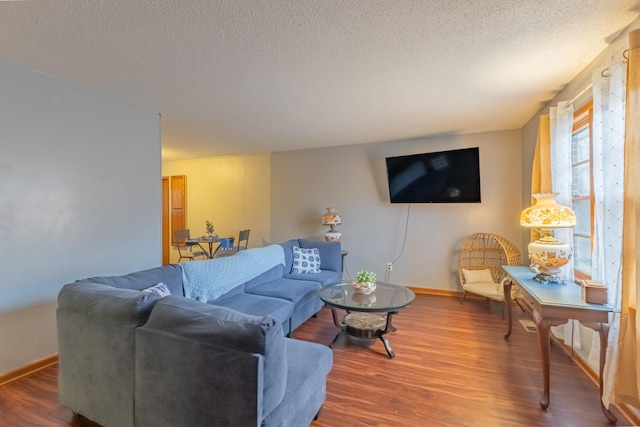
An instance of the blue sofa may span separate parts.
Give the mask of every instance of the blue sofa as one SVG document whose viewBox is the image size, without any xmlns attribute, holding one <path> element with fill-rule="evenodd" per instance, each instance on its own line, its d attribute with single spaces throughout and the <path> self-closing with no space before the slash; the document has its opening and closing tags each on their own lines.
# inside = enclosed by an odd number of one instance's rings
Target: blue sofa
<svg viewBox="0 0 640 427">
<path fill-rule="evenodd" d="M 288 338 L 294 330 L 323 307 L 316 290 L 324 284 L 339 282 L 342 276 L 340 243 L 295 239 L 281 244 L 239 252 L 231 257 L 163 266 L 122 276 L 96 277 L 65 285 L 59 293 L 57 314 L 59 349 L 59 398 L 62 405 L 106 427 L 151 426 L 307 426 L 319 412 L 326 396 L 326 377 L 332 367 L 332 353 L 326 346 Z M 305 249 L 319 249 L 320 273 L 292 274 L 294 246 Z M 194 291 L 193 282 L 216 283 L 225 291 L 212 300 Z M 172 295 L 163 296 L 147 290 L 162 282 Z M 215 277 L 202 273 L 215 272 Z M 266 253 L 269 262 L 263 262 Z"/>
</svg>

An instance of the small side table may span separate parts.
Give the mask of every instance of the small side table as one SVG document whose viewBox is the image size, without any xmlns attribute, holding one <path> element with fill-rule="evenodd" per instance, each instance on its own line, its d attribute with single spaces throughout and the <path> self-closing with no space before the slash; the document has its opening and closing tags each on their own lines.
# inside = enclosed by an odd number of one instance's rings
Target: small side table
<svg viewBox="0 0 640 427">
<path fill-rule="evenodd" d="M 538 342 L 542 359 L 543 387 L 543 396 L 539 405 L 546 410 L 550 403 L 550 327 L 567 323 L 569 319 L 578 320 L 583 325 L 599 333 L 600 341 L 599 391 L 601 410 L 611 425 L 615 425 L 617 420 L 614 414 L 602 404 L 603 384 L 603 375 L 609 331 L 608 314 L 613 311 L 613 306 L 606 304 L 599 305 L 586 303 L 581 297 L 581 289 L 577 284 L 571 283 L 564 285 L 553 282 L 543 284 L 534 279 L 534 275 L 528 267 L 520 266 L 501 266 L 508 275 L 504 285 L 505 306 L 507 317 L 507 331 L 504 336 L 505 340 L 510 337 L 512 324 L 511 301 L 511 290 L 514 285 L 521 293 L 521 299 L 532 314 L 538 336 Z"/>
</svg>

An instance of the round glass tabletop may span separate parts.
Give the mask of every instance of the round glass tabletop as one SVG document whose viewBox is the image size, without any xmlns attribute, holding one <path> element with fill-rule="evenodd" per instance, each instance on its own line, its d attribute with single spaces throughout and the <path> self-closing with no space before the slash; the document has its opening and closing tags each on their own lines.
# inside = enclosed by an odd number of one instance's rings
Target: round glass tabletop
<svg viewBox="0 0 640 427">
<path fill-rule="evenodd" d="M 338 284 L 325 285 L 318 290 L 319 297 L 328 305 L 332 307 L 345 309 L 350 311 L 373 312 L 393 312 L 406 306 L 412 302 L 415 298 L 415 294 L 409 289 L 405 287 L 381 282 L 377 282 L 375 290 L 373 292 L 366 294 L 355 292 L 350 282 L 343 282 Z"/>
</svg>

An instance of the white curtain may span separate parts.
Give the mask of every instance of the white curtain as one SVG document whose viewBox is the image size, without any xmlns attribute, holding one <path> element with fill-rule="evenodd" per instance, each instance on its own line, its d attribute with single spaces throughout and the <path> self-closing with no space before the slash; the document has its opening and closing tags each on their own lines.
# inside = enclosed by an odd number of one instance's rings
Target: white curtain
<svg viewBox="0 0 640 427">
<path fill-rule="evenodd" d="M 555 107 L 551 107 L 549 115 L 550 121 L 550 138 L 551 180 L 552 192 L 559 193 L 556 200 L 560 205 L 572 207 L 572 172 L 571 149 L 574 107 L 572 102 L 562 101 Z M 563 338 L 566 344 L 572 345 L 576 348 L 580 348 L 579 334 L 573 334 L 573 325 L 575 321 L 570 321 L 566 324 L 551 329 L 553 334 Z M 573 232 L 571 228 L 554 229 L 554 234 L 557 239 L 571 245 L 573 240 Z M 562 267 L 561 275 L 569 281 L 573 281 L 573 259 L 566 266 Z"/>
<path fill-rule="evenodd" d="M 552 192 L 559 193 L 556 200 L 560 205 L 572 207 L 572 170 L 571 149 L 574 107 L 572 102 L 559 102 L 557 107 L 550 108 L 550 124 L 551 142 L 550 146 L 551 168 L 551 178 Z M 573 240 L 573 232 L 571 228 L 554 229 L 555 238 L 571 245 Z M 568 280 L 573 280 L 573 258 L 569 263 L 563 267 L 562 275 Z"/>
<path fill-rule="evenodd" d="M 620 324 L 619 320 L 621 297 L 621 264 L 623 223 L 624 157 L 626 100 L 626 82 L 627 66 L 622 51 L 614 54 L 606 70 L 593 72 L 593 138 L 592 157 L 594 204 L 594 232 L 591 277 L 607 285 L 609 302 L 613 305 L 615 310 L 610 321 L 610 333 L 609 342 L 617 344 Z M 593 367 L 597 367 L 599 363 L 600 342 L 595 331 L 588 359 L 589 364 Z M 608 346 L 607 360 L 616 360 L 617 345 Z M 604 378 L 612 376 L 605 371 Z"/>
</svg>

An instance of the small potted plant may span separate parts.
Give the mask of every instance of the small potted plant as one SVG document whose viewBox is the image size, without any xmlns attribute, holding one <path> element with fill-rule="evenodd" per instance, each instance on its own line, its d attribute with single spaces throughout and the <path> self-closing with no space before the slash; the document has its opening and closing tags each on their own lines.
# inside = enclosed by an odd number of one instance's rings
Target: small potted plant
<svg viewBox="0 0 640 427">
<path fill-rule="evenodd" d="M 206 223 L 206 237 L 213 237 L 214 235 L 214 227 L 213 223 L 207 220 Z"/>
<path fill-rule="evenodd" d="M 376 273 L 365 270 L 362 270 L 357 273 L 356 280 L 352 284 L 354 291 L 358 293 L 368 294 L 374 291 L 376 287 Z"/>
</svg>

